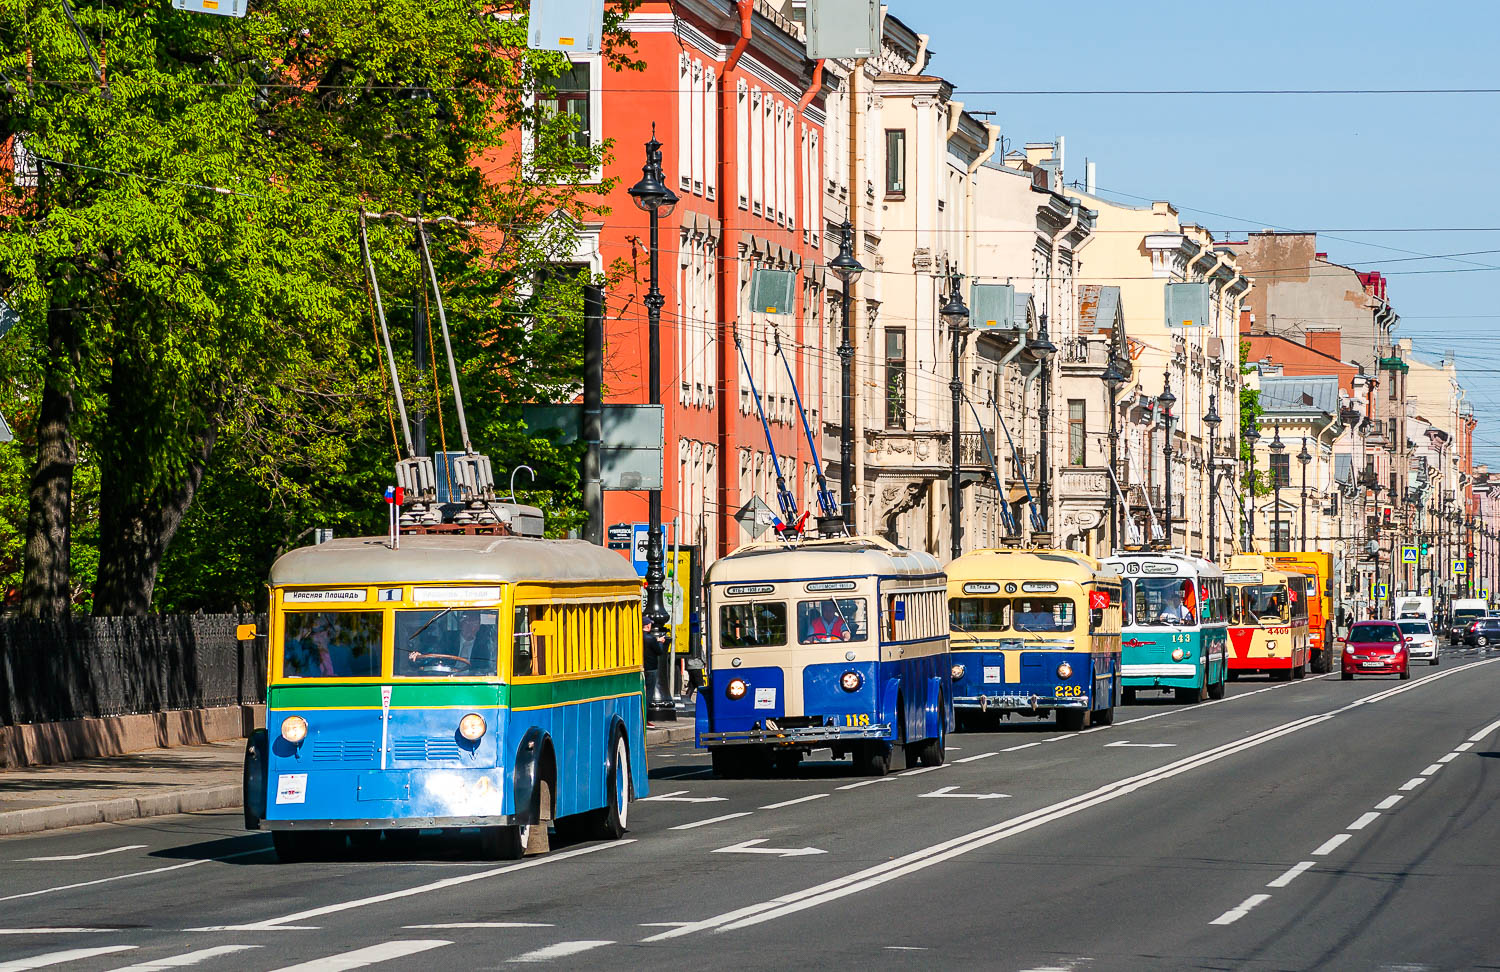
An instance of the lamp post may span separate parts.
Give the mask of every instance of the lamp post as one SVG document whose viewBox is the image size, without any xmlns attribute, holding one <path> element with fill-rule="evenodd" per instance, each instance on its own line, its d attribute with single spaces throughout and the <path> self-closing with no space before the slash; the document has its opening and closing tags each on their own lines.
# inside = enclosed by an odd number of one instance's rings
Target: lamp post
<svg viewBox="0 0 1500 972">
<path fill-rule="evenodd" d="M 1109 414 L 1109 463 L 1111 499 L 1110 504 L 1110 536 L 1111 552 L 1119 549 L 1119 529 L 1120 497 L 1114 492 L 1117 485 L 1117 418 L 1118 388 L 1128 378 L 1113 355 L 1101 378 L 1107 389 L 1107 410 Z"/>
<path fill-rule="evenodd" d="M 1242 550 L 1249 552 L 1253 550 L 1254 532 L 1254 504 L 1256 477 L 1255 472 L 1255 447 L 1262 436 L 1252 418 L 1251 428 L 1242 430 L 1242 437 L 1249 445 L 1249 475 L 1246 487 L 1247 501 L 1245 507 L 1245 536 Z"/>
<path fill-rule="evenodd" d="M 1306 477 L 1308 465 L 1312 458 L 1307 446 L 1307 438 L 1304 434 L 1302 438 L 1302 446 L 1297 458 L 1301 466 L 1301 495 L 1300 524 L 1302 543 L 1303 551 L 1314 549 L 1308 545 L 1307 522 L 1307 500 Z"/>
<path fill-rule="evenodd" d="M 842 282 L 842 337 L 838 352 L 841 368 L 840 491 L 840 512 L 845 524 L 846 535 L 855 533 L 854 484 L 854 442 L 852 418 L 853 402 L 853 352 L 850 319 L 851 298 L 850 289 L 860 276 L 864 268 L 852 254 L 852 224 L 846 219 L 840 227 L 839 253 L 830 261 L 830 267 Z"/>
<path fill-rule="evenodd" d="M 1272 456 L 1271 467 L 1274 495 L 1273 503 L 1272 538 L 1272 548 L 1276 553 L 1281 551 L 1280 515 L 1281 515 L 1279 500 L 1281 485 L 1278 465 L 1274 459 L 1285 452 L 1285 446 L 1280 437 L 1279 430 L 1279 424 L 1275 428 L 1273 440 L 1268 447 Z"/>
<path fill-rule="evenodd" d="M 1042 510 L 1044 531 L 1051 533 L 1051 482 L 1049 432 L 1051 401 L 1050 358 L 1057 350 L 1050 340 L 1048 330 L 1048 315 L 1044 313 L 1039 318 L 1038 338 L 1028 346 L 1042 366 L 1041 373 L 1041 409 L 1039 421 L 1040 440 L 1039 445 L 1039 467 L 1037 473 Z"/>
<path fill-rule="evenodd" d="M 664 182 L 661 165 L 662 159 L 661 144 L 656 138 L 653 124 L 652 138 L 645 145 L 646 159 L 641 180 L 628 190 L 635 204 L 649 215 L 650 266 L 648 294 L 643 298 L 648 311 L 649 333 L 648 391 L 650 405 L 661 405 L 660 327 L 661 311 L 665 301 L 659 287 L 659 221 L 673 212 L 678 198 Z M 663 639 L 670 619 L 664 601 L 664 542 L 661 517 L 661 490 L 653 489 L 648 492 L 649 511 L 646 586 L 646 598 L 643 612 L 659 639 Z M 675 707 L 670 691 L 672 650 L 669 641 L 663 640 L 664 649 L 657 653 L 655 671 L 647 670 L 649 715 L 654 719 L 675 721 Z"/>
<path fill-rule="evenodd" d="M 1216 463 L 1216 434 L 1222 419 L 1216 409 L 1217 394 L 1210 396 L 1209 410 L 1203 418 L 1204 425 L 1209 429 L 1209 444 L 1208 497 L 1207 505 L 1208 525 L 1208 559 L 1214 563 L 1217 558 L 1217 542 L 1215 502 L 1217 498 L 1216 479 L 1217 470 Z"/>
<path fill-rule="evenodd" d="M 1164 367 L 1163 378 L 1163 391 L 1157 400 L 1160 406 L 1164 429 L 1164 510 L 1163 515 L 1165 548 L 1171 550 L 1173 542 L 1171 462 L 1173 457 L 1172 440 L 1172 426 L 1173 418 L 1171 410 L 1177 400 L 1170 390 L 1170 367 Z"/>
<path fill-rule="evenodd" d="M 952 403 L 952 427 L 950 485 L 950 533 L 951 557 L 955 560 L 962 556 L 962 531 L 961 466 L 960 448 L 963 383 L 961 371 L 961 360 L 964 344 L 970 329 L 969 321 L 970 313 L 963 301 L 960 291 L 960 277 L 956 271 L 950 275 L 949 295 L 939 312 L 949 330 L 952 340 L 952 373 L 950 384 Z"/>
</svg>

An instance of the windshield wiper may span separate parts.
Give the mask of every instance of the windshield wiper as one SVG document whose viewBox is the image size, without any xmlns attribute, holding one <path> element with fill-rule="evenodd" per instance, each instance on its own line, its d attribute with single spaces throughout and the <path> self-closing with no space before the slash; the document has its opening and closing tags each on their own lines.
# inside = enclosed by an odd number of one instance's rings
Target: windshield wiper
<svg viewBox="0 0 1500 972">
<path fill-rule="evenodd" d="M 442 617 L 454 610 L 454 607 L 448 607 L 439 612 L 432 618 L 415 631 L 407 640 L 408 644 L 422 634 L 425 630 Z"/>
</svg>

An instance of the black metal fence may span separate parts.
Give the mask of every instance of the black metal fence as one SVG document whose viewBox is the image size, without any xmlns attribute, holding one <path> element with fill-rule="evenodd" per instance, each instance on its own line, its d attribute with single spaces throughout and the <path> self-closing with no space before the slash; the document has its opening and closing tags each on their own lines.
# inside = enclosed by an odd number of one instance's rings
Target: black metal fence
<svg viewBox="0 0 1500 972">
<path fill-rule="evenodd" d="M 265 638 L 240 643 L 236 637 L 237 624 L 255 622 L 261 632 L 267 629 L 264 615 L 181 615 L 141 617 L 73 617 L 49 622 L 0 617 L 0 726 L 263 702 L 265 697 Z"/>
</svg>

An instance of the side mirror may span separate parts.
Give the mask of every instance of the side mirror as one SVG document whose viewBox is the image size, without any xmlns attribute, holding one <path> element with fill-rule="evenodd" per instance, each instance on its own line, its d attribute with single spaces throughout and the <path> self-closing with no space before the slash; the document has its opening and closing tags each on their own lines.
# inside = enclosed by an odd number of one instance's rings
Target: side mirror
<svg viewBox="0 0 1500 972">
<path fill-rule="evenodd" d="M 236 641 L 253 641 L 259 636 L 256 623 L 239 624 L 236 629 Z"/>
</svg>

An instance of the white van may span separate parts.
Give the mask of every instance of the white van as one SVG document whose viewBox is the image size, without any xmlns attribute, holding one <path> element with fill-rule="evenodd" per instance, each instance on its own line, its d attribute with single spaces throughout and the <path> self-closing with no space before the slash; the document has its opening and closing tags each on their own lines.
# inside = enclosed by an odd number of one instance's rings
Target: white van
<svg viewBox="0 0 1500 972">
<path fill-rule="evenodd" d="M 1450 642 L 1457 643 L 1464 639 L 1464 631 L 1471 622 L 1485 616 L 1487 612 L 1487 603 L 1484 599 L 1472 598 L 1455 598 L 1450 603 L 1450 621 L 1449 636 Z"/>
<path fill-rule="evenodd" d="M 1402 594 L 1398 596 L 1396 604 L 1396 619 L 1421 619 L 1431 622 L 1434 617 L 1434 605 L 1432 596 Z"/>
</svg>

